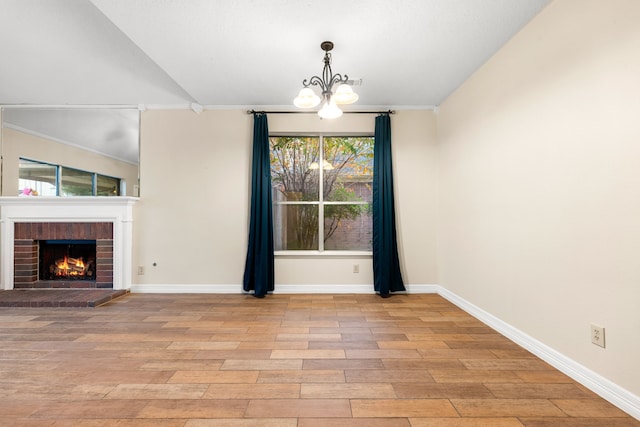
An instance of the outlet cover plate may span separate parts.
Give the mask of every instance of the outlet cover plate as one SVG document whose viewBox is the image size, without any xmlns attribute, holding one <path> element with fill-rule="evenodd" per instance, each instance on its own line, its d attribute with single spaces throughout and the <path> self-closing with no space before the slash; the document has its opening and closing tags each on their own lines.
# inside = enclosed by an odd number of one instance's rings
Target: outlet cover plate
<svg viewBox="0 0 640 427">
<path fill-rule="evenodd" d="M 601 347 L 605 348 L 605 328 L 594 324 L 591 324 L 591 341 L 592 343 Z"/>
</svg>

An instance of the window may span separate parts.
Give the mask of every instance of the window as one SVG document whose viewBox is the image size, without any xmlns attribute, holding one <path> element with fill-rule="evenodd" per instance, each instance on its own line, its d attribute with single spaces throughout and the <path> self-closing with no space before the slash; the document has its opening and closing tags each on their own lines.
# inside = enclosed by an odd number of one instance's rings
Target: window
<svg viewBox="0 0 640 427">
<path fill-rule="evenodd" d="M 120 179 L 101 175 L 96 175 L 96 196 L 115 196 L 119 195 L 120 183 Z"/>
<path fill-rule="evenodd" d="M 25 159 L 19 159 L 19 185 L 18 194 L 28 195 L 32 194 L 46 196 L 57 196 L 57 182 L 58 168 L 54 165 L 43 163 L 30 161 Z"/>
<path fill-rule="evenodd" d="M 93 196 L 93 174 L 91 173 L 75 169 L 64 167 L 60 167 L 61 174 L 60 175 L 60 196 Z"/>
<path fill-rule="evenodd" d="M 370 205 L 372 197 L 373 150 L 374 138 L 370 136 L 282 136 L 270 137 L 271 171 L 274 211 L 274 245 L 276 251 L 372 251 L 372 225 Z"/>
<path fill-rule="evenodd" d="M 20 158 L 19 163 L 19 184 L 18 195 L 64 196 L 120 196 L 121 179 L 102 175 L 94 173 L 52 164 Z"/>
</svg>

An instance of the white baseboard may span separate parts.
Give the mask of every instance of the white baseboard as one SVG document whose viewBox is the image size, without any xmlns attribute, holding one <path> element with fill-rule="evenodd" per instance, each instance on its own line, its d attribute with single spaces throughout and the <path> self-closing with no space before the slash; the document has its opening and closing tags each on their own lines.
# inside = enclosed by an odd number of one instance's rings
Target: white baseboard
<svg viewBox="0 0 640 427">
<path fill-rule="evenodd" d="M 446 289 L 439 286 L 438 294 L 516 343 L 565 374 L 640 421 L 640 397 L 630 392 L 541 342 L 510 325 Z"/>
<path fill-rule="evenodd" d="M 242 293 L 242 285 L 237 284 L 233 285 L 193 284 L 189 285 L 173 284 L 135 284 L 131 286 L 130 292 L 135 293 L 166 293 L 175 294 L 180 293 L 184 294 L 199 293 L 226 294 L 238 294 Z"/>
<path fill-rule="evenodd" d="M 274 294 L 346 294 L 350 293 L 357 294 L 361 294 L 374 293 L 372 285 L 324 285 L 320 284 L 308 285 L 296 285 L 290 284 L 288 285 L 280 284 L 275 286 Z"/>
<path fill-rule="evenodd" d="M 136 293 L 215 293 L 226 294 L 243 293 L 242 285 L 238 284 L 208 284 L 186 285 L 169 284 L 165 285 L 153 284 L 134 284 L 131 288 L 131 292 Z M 325 284 L 304 285 L 296 284 L 276 284 L 274 293 L 279 294 L 369 294 L 375 293 L 372 284 L 359 285 L 349 284 L 345 285 L 333 284 L 329 285 Z M 440 288 L 438 285 L 406 285 L 407 293 L 437 293 Z"/>
<path fill-rule="evenodd" d="M 470 314 L 565 374 L 640 421 L 640 397 L 623 388 L 512 326 L 439 285 L 429 284 L 406 285 L 408 294 L 437 293 L 466 312 Z M 238 284 L 232 284 L 216 285 L 212 284 L 192 285 L 132 285 L 131 293 L 203 293 L 236 294 L 243 293 L 242 286 Z M 373 285 L 276 285 L 276 294 L 374 294 Z"/>
<path fill-rule="evenodd" d="M 374 294 L 373 284 L 357 285 L 284 285 L 276 285 L 274 293 L 283 294 L 350 294 Z M 415 293 L 437 293 L 438 285 L 405 285 L 408 294 Z"/>
</svg>

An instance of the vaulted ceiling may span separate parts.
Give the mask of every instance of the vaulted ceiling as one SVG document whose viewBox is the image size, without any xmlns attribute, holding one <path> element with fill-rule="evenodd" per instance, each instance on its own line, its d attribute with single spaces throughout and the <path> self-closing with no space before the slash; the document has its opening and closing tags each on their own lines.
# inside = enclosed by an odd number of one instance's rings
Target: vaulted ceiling
<svg viewBox="0 0 640 427">
<path fill-rule="evenodd" d="M 0 0 L 0 105 L 143 105 L 147 107 L 184 107 L 194 103 L 213 108 L 254 107 L 276 107 L 289 109 L 304 79 L 321 73 L 323 53 L 319 43 L 328 39 L 335 43 L 332 66 L 334 71 L 362 81 L 362 85 L 354 88 L 360 95 L 359 108 L 423 108 L 438 105 L 544 7 L 548 0 L 79 0 Z"/>
<path fill-rule="evenodd" d="M 437 106 L 542 9 L 551 0 L 0 0 L 0 106 L 6 106 L 2 115 L 3 126 L 75 146 L 132 163 L 138 163 L 137 108 L 246 108 L 291 110 L 303 80 L 322 73 L 324 53 L 319 46 L 325 40 L 333 41 L 332 70 L 362 84 L 354 87 L 361 99 L 349 109 L 431 108 Z M 107 107 L 133 107 L 133 111 L 115 110 Z M 82 107 L 100 107 L 88 111 Z M 75 110 L 60 109 L 68 105 Z"/>
</svg>

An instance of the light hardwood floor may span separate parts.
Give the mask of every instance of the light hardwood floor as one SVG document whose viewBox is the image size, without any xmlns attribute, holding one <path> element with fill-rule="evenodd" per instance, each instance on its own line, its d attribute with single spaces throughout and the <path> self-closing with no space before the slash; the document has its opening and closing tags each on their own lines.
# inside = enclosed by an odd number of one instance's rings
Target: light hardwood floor
<svg viewBox="0 0 640 427">
<path fill-rule="evenodd" d="M 0 426 L 29 426 L 278 427 L 381 427 L 394 426 L 431 427 L 552 427 L 640 426 L 640 423 L 437 295 L 397 295 L 385 300 L 373 295 L 273 295 L 261 300 L 242 295 L 180 295 L 131 294 L 100 308 L 0 308 Z"/>
</svg>

